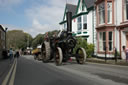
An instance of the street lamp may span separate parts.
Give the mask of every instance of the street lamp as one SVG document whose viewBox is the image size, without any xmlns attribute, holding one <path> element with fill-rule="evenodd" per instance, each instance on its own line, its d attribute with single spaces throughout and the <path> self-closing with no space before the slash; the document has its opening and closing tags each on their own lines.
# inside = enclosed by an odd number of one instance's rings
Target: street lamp
<svg viewBox="0 0 128 85">
<path fill-rule="evenodd" d="M 7 51 L 7 33 L 6 33 L 8 29 L 9 28 L 5 28 L 5 48 Z"/>
</svg>

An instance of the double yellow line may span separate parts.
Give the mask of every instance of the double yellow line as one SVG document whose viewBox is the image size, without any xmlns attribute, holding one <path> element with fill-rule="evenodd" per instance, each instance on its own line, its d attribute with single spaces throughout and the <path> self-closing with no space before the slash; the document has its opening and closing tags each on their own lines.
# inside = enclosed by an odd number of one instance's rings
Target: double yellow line
<svg viewBox="0 0 128 85">
<path fill-rule="evenodd" d="M 14 61 L 12 65 L 10 70 L 2 83 L 2 85 L 8 85 L 6 84 L 10 85 L 14 85 L 15 76 L 17 65 L 17 59 L 14 59 Z M 9 82 L 9 83 L 8 84 L 8 82 Z"/>
</svg>

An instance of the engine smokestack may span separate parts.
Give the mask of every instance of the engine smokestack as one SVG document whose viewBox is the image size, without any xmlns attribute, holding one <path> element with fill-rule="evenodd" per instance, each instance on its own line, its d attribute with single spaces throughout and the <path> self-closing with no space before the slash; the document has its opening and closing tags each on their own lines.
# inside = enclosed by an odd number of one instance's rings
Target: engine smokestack
<svg viewBox="0 0 128 85">
<path fill-rule="evenodd" d="M 67 17 L 67 32 L 72 32 L 72 12 L 68 12 L 66 13 Z"/>
</svg>

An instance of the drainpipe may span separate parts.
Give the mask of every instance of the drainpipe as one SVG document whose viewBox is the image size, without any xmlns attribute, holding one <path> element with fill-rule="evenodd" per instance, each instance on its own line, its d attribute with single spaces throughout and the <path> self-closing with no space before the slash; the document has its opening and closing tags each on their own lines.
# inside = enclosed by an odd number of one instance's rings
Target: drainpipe
<svg viewBox="0 0 128 85">
<path fill-rule="evenodd" d="M 115 0 L 116 2 L 116 8 L 115 6 L 116 10 L 116 27 L 114 31 L 115 31 L 115 42 L 116 40 L 115 45 L 115 50 L 114 48 L 115 52 L 115 56 L 114 54 L 115 58 L 115 62 L 117 62 L 117 41 L 118 43 L 117 38 L 117 0 Z"/>
<path fill-rule="evenodd" d="M 92 18 L 92 28 L 93 34 L 92 32 L 93 36 L 93 45 L 95 45 L 94 38 L 95 38 L 94 35 L 95 37 L 94 32 L 95 27 L 94 29 L 95 26 L 94 23 L 94 19 L 95 17 L 94 16 L 95 6 L 93 7 Z M 93 54 L 94 56 L 95 51 L 95 47 L 94 46 Z"/>
</svg>

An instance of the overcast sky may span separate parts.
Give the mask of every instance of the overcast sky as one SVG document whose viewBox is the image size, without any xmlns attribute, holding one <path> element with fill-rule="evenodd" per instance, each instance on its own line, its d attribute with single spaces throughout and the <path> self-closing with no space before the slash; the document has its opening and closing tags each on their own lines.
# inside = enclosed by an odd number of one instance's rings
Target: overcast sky
<svg viewBox="0 0 128 85">
<path fill-rule="evenodd" d="M 20 29 L 24 30 L 24 31 L 29 33 L 34 37 L 39 33 L 43 33 L 47 31 L 50 31 L 55 29 L 59 29 L 59 22 L 62 21 L 63 16 L 66 2 L 66 0 L 0 0 L 0 24 L 3 24 L 4 26 L 9 28 L 10 30 L 15 29 Z M 67 2 L 73 4 L 77 4 L 78 0 L 67 0 Z"/>
</svg>

